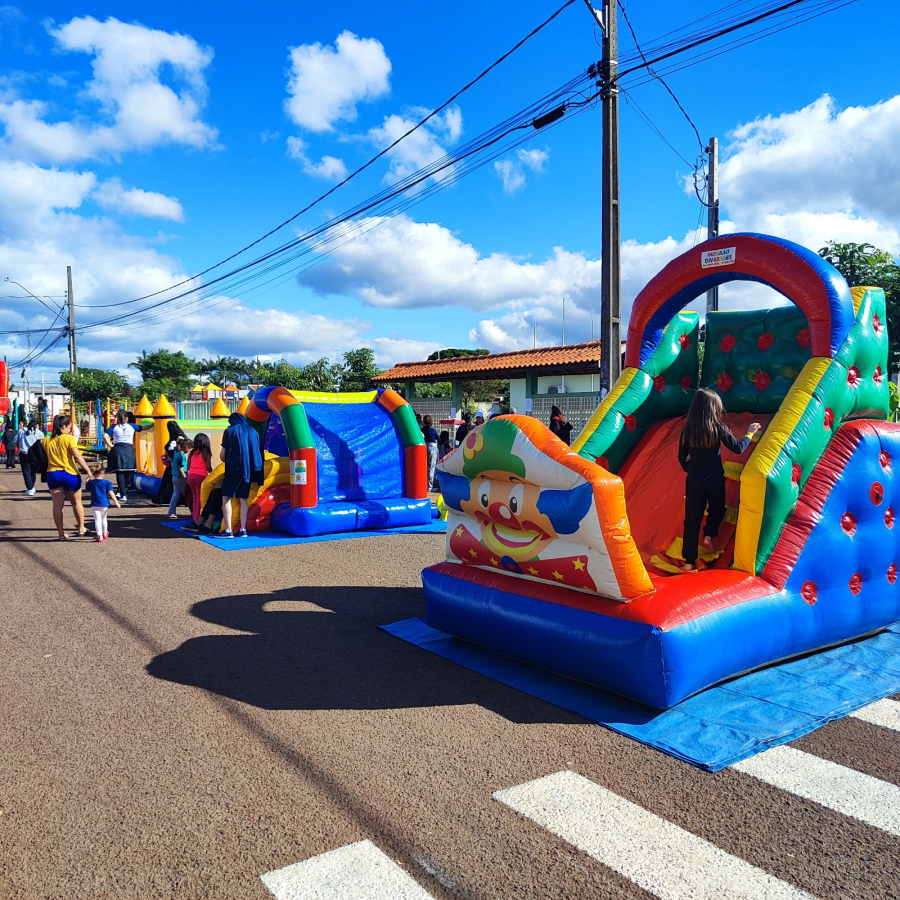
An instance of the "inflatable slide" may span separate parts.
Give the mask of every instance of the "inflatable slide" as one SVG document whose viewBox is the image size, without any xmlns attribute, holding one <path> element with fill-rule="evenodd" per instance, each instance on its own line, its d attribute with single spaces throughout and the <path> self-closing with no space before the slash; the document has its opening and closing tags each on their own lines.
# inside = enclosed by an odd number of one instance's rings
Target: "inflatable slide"
<svg viewBox="0 0 900 900">
<path fill-rule="evenodd" d="M 893 481 L 893 463 L 900 463 L 900 425 L 888 422 L 886 303 L 881 289 L 849 286 L 832 266 L 804 247 L 765 235 L 738 234 L 707 241 L 667 265 L 636 298 L 629 325 L 625 370 L 570 450 L 533 418 L 500 416 L 477 429 L 438 466 L 449 517 L 446 561 L 423 571 L 427 625 L 500 653 L 665 709 L 710 685 L 758 667 L 862 636 L 900 621 L 895 518 L 900 489 Z M 724 451 L 728 513 L 702 572 L 680 572 L 685 477 L 677 462 L 678 440 L 695 387 L 709 386 L 721 395 L 735 434 L 755 420 L 764 428 L 741 458 Z M 698 315 L 682 308 L 714 285 L 741 280 L 763 283 L 792 301 L 794 307 L 709 314 L 701 364 Z"/>
</svg>

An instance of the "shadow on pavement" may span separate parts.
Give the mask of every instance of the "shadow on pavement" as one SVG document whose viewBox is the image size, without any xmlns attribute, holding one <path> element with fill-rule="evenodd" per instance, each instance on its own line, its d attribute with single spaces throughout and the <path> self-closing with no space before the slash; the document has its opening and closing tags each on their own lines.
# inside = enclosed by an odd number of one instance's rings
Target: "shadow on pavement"
<svg viewBox="0 0 900 900">
<path fill-rule="evenodd" d="M 191 612 L 201 620 L 246 633 L 230 635 L 210 635 L 189 640 L 175 650 L 156 656 L 145 668 L 153 677 L 195 687 L 263 709 L 383 709 L 478 704 L 514 722 L 580 724 L 585 720 L 415 647 L 379 629 L 378 625 L 422 614 L 422 593 L 420 588 L 342 587 L 301 587 L 264 594 L 218 597 L 195 604 Z"/>
</svg>

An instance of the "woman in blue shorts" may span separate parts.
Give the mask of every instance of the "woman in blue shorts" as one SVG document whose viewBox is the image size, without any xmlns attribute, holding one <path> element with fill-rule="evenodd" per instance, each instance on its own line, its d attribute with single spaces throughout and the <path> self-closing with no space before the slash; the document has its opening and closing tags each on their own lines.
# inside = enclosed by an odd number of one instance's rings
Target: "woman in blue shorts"
<svg viewBox="0 0 900 900">
<path fill-rule="evenodd" d="M 77 445 L 72 433 L 72 421 L 70 416 L 60 415 L 53 418 L 52 435 L 43 439 L 42 444 L 47 457 L 47 486 L 51 493 L 53 505 L 53 518 L 59 534 L 59 540 L 67 540 L 69 536 L 65 533 L 63 525 L 63 510 L 66 498 L 71 503 L 76 519 L 79 535 L 85 535 L 84 512 L 81 500 L 82 485 L 77 466 L 90 478 L 92 474 L 86 462 L 78 450 Z"/>
</svg>

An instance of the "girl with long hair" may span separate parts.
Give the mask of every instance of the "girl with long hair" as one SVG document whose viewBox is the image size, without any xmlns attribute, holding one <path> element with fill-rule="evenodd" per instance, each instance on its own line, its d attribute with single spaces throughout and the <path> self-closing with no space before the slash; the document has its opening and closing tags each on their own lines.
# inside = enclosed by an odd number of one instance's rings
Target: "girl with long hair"
<svg viewBox="0 0 900 900">
<path fill-rule="evenodd" d="M 678 456 L 679 462 L 686 475 L 683 544 L 684 571 L 693 571 L 697 563 L 700 524 L 706 511 L 703 545 L 709 551 L 725 513 L 725 478 L 721 455 L 721 444 L 739 456 L 747 449 L 753 436 L 762 426 L 751 422 L 743 439 L 737 440 L 722 420 L 725 412 L 721 398 L 714 390 L 705 387 L 697 390 L 688 411 L 687 420 L 680 437 Z"/>
<path fill-rule="evenodd" d="M 211 461 L 212 455 L 210 440 L 206 433 L 198 433 L 193 440 L 193 448 L 188 455 L 187 464 L 187 481 L 192 497 L 192 522 L 184 526 L 182 530 L 193 531 L 199 531 L 202 523 L 201 518 L 202 507 L 201 498 L 201 487 L 203 482 L 212 469 Z"/>
</svg>

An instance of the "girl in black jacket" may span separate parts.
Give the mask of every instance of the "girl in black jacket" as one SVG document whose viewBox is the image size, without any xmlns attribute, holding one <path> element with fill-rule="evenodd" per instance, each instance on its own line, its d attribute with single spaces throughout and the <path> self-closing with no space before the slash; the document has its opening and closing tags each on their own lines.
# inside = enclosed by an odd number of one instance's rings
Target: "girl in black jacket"
<svg viewBox="0 0 900 900">
<path fill-rule="evenodd" d="M 699 388 L 693 398 L 680 439 L 678 455 L 680 465 L 687 474 L 685 492 L 685 510 L 683 544 L 684 571 L 693 571 L 697 561 L 699 530 L 705 511 L 707 515 L 703 541 L 704 548 L 712 550 L 712 540 L 716 537 L 725 512 L 725 478 L 721 455 L 722 444 L 737 455 L 743 453 L 750 444 L 752 437 L 762 426 L 751 422 L 743 439 L 737 440 L 722 420 L 724 409 L 720 395 L 708 388 Z"/>
</svg>

